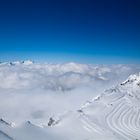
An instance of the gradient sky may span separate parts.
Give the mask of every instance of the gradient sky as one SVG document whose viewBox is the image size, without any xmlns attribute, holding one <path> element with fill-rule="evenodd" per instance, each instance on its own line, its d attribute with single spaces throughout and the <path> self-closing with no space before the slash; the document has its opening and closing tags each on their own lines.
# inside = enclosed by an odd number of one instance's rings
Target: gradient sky
<svg viewBox="0 0 140 140">
<path fill-rule="evenodd" d="M 74 61 L 78 62 L 89 63 L 140 63 L 140 0 L 16 0 L 0 0 L 0 61 L 8 61 L 15 60 L 30 59 L 39 61 L 58 62 Z"/>
</svg>

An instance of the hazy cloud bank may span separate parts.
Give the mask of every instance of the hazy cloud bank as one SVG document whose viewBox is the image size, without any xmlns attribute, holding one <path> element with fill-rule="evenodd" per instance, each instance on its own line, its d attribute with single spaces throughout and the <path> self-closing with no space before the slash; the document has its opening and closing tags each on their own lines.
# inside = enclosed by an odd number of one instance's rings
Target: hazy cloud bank
<svg viewBox="0 0 140 140">
<path fill-rule="evenodd" d="M 64 112 L 67 110 L 78 109 L 81 104 L 99 94 L 105 89 L 117 84 L 121 82 L 126 79 L 129 75 L 140 71 L 140 65 L 92 65 L 71 63 L 61 64 L 41 64 L 33 63 L 30 61 L 26 61 L 22 62 L 2 63 L 0 65 L 0 104 L 0 116 L 10 120 L 10 121 L 21 122 L 27 120 L 31 120 L 36 123 L 40 123 L 45 122 L 47 123 L 48 117 L 49 117 L 58 113 Z"/>
</svg>

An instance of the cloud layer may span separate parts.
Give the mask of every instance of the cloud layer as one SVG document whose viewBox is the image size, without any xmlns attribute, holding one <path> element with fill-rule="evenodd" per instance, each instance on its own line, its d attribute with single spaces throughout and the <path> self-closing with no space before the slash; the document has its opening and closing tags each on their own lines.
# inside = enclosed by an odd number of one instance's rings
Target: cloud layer
<svg viewBox="0 0 140 140">
<path fill-rule="evenodd" d="M 5 118 L 11 121 L 15 120 L 15 122 L 19 123 L 26 120 L 31 120 L 36 123 L 46 122 L 49 117 L 54 115 L 58 113 L 64 112 L 68 110 L 77 109 L 86 101 L 89 100 L 106 89 L 115 85 L 121 82 L 126 79 L 129 75 L 140 71 L 140 65 L 93 65 L 72 63 L 58 64 L 45 64 L 33 63 L 30 61 L 26 61 L 22 62 L 0 63 L 0 111 L 1 117 Z"/>
</svg>

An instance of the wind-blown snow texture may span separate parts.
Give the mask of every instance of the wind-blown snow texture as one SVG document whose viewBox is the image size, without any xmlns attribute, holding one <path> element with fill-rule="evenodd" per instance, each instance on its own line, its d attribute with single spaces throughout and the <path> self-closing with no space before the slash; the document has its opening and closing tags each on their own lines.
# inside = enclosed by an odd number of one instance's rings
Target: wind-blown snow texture
<svg viewBox="0 0 140 140">
<path fill-rule="evenodd" d="M 0 140 L 78 140 L 102 140 L 106 139 L 113 140 L 135 140 L 140 139 L 140 72 L 140 65 L 92 65 L 72 63 L 60 64 L 40 64 L 29 61 L 20 62 L 0 63 L 0 118 Z"/>
</svg>

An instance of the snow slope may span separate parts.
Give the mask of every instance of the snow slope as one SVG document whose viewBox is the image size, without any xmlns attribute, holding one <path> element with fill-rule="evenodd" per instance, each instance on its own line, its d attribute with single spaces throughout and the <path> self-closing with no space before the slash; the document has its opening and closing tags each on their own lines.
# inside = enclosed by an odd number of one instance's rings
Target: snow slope
<svg viewBox="0 0 140 140">
<path fill-rule="evenodd" d="M 136 140 L 140 139 L 140 73 L 134 75 L 132 75 L 124 82 L 117 86 L 111 89 L 107 90 L 102 94 L 98 96 L 91 101 L 83 105 L 77 112 L 69 113 L 68 114 L 64 119 L 60 119 L 60 125 L 64 130 L 68 127 L 72 128 L 75 131 L 71 133 L 73 134 L 71 135 L 76 135 L 71 139 L 92 139 L 105 139 L 132 140 Z M 77 130 L 79 130 L 80 128 L 80 133 L 77 137 Z"/>
<path fill-rule="evenodd" d="M 140 89 L 140 73 L 134 75 L 132 75 L 124 82 L 114 88 L 113 88 L 109 90 L 105 90 L 107 91 L 96 98 L 90 103 L 88 105 L 84 105 L 81 109 L 86 117 L 87 118 L 97 125 L 97 126 L 99 126 L 94 128 L 98 131 L 96 132 L 102 133 L 108 130 L 116 137 L 118 137 L 118 139 L 125 139 L 127 140 L 140 139 Z M 99 127 L 101 129 L 96 129 Z"/>
<path fill-rule="evenodd" d="M 29 121 L 19 125 L 14 126 L 1 119 L 0 124 L 0 140 L 38 140 L 36 139 L 45 140 L 102 140 L 106 139 L 111 140 L 136 140 L 140 139 L 140 73 L 134 74 L 129 76 L 126 81 L 108 90 L 82 105 L 78 110 L 76 109 L 72 111 L 67 111 L 61 114 L 57 115 L 57 114 L 48 120 L 45 121 L 41 124 L 33 124 Z"/>
</svg>

